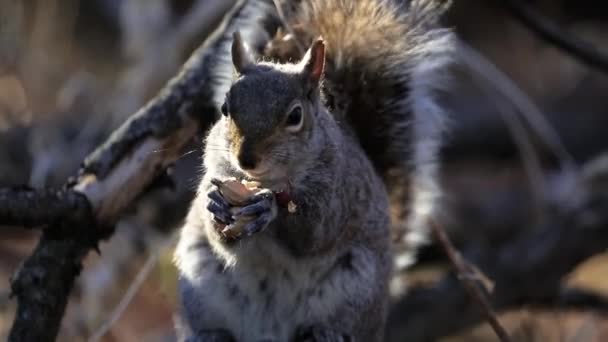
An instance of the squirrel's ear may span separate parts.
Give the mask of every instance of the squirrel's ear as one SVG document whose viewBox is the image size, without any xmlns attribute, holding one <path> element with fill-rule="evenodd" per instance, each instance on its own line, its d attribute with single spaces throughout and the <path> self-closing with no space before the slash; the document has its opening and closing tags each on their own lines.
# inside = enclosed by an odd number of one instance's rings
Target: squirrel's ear
<svg viewBox="0 0 608 342">
<path fill-rule="evenodd" d="M 247 67 L 253 64 L 253 59 L 248 50 L 242 39 L 239 31 L 238 30 L 233 33 L 233 42 L 231 51 L 232 55 L 232 60 L 237 73 L 241 74 Z"/>
<path fill-rule="evenodd" d="M 313 86 L 317 86 L 322 76 L 324 68 L 325 60 L 325 45 L 323 40 L 320 36 L 312 45 L 305 55 L 301 62 L 304 64 L 303 73 L 305 77 Z"/>
</svg>

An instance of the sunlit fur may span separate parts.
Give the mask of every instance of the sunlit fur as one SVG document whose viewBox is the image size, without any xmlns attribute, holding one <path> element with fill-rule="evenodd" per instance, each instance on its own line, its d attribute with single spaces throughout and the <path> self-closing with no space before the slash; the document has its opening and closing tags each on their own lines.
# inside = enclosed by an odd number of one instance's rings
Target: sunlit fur
<svg viewBox="0 0 608 342">
<path fill-rule="evenodd" d="M 350 139 L 351 133 L 391 190 L 398 189 L 392 206 L 398 208 L 394 225 L 396 230 L 408 229 L 400 240 L 406 247 L 397 259 L 398 265 L 403 266 L 412 261 L 411 245 L 418 246 L 427 237 L 426 220 L 433 212 L 440 190 L 437 184 L 437 157 L 447 116 L 440 103 L 439 96 L 449 88 L 448 69 L 455 61 L 454 37 L 449 30 L 440 29 L 437 20 L 439 11 L 432 0 L 401 1 L 367 0 L 301 0 L 285 12 L 296 39 L 284 27 L 275 37 L 260 26 L 260 18 L 277 18 L 271 0 L 249 0 L 224 35 L 224 42 L 217 54 L 212 80 L 217 108 L 222 104 L 235 76 L 235 71 L 230 59 L 231 33 L 238 28 L 254 53 L 264 51 L 262 58 L 294 62 L 303 56 L 297 45 L 306 46 L 321 34 L 327 45 L 327 60 L 323 90 L 323 102 L 336 119 L 340 129 Z M 258 331 L 246 337 L 251 339 L 276 336 L 272 326 L 278 321 L 286 323 L 281 329 L 291 329 L 290 313 L 275 312 L 276 316 L 262 316 L 260 306 L 236 306 L 226 301 L 227 285 L 234 281 L 243 285 L 245 294 L 254 288 L 260 279 L 247 278 L 231 279 L 228 284 L 223 277 L 202 270 L 215 266 L 218 260 L 224 260 L 227 268 L 238 267 L 239 253 L 253 250 L 264 251 L 247 260 L 256 267 L 264 265 L 274 270 L 286 270 L 299 274 L 313 263 L 330 263 L 336 260 L 326 256 L 317 260 L 291 258 L 275 244 L 260 242 L 240 244 L 235 248 L 227 249 L 212 238 L 208 241 L 215 246 L 204 246 L 206 194 L 210 189 L 208 176 L 222 174 L 244 174 L 235 166 L 234 153 L 237 147 L 213 138 L 229 129 L 230 121 L 226 118 L 212 130 L 208 138 L 205 157 L 206 174 L 182 234 L 176 257 L 183 278 L 208 285 L 203 287 L 183 288 L 182 295 L 187 306 L 201 309 L 190 313 L 210 318 L 217 325 L 236 324 L 241 331 Z M 340 288 L 341 292 L 358 294 L 376 290 L 384 285 L 359 279 L 340 278 L 349 281 L 350 287 Z M 286 294 L 304 290 L 314 282 L 312 278 L 301 279 L 296 277 L 295 285 L 273 289 L 285 304 L 293 306 Z M 378 272 L 386 276 L 388 268 L 378 268 L 363 250 L 360 267 L 366 270 L 366 279 L 380 279 Z M 339 297 L 314 297 L 311 312 L 319 313 L 330 311 Z M 322 195 L 336 186 L 358 184 L 344 179 L 336 185 L 334 178 L 321 186 L 317 184 L 310 189 Z M 357 205 L 354 201 L 337 197 L 330 200 L 329 211 L 336 205 L 345 206 Z M 263 156 L 277 160 L 280 153 L 274 153 L 272 148 L 265 146 Z M 204 307 L 221 311 L 222 315 L 206 316 Z M 382 311 L 377 308 L 365 314 L 369 318 L 378 318 Z M 386 236 L 377 231 L 372 237 L 381 245 Z M 322 228 L 314 238 L 332 238 Z M 235 320 L 240 314 L 255 318 L 249 321 Z M 184 327 L 184 331 L 200 328 L 191 322 Z M 311 168 L 311 177 L 322 174 L 315 168 Z M 311 122 L 305 115 L 303 133 Z M 346 323 L 326 317 L 337 326 Z M 337 288 L 328 287 L 329 293 L 335 296 Z M 369 186 L 382 187 L 374 181 Z M 349 312 L 356 317 L 361 313 Z M 378 203 L 375 210 L 382 210 Z M 389 172 L 397 177 L 388 177 Z"/>
</svg>

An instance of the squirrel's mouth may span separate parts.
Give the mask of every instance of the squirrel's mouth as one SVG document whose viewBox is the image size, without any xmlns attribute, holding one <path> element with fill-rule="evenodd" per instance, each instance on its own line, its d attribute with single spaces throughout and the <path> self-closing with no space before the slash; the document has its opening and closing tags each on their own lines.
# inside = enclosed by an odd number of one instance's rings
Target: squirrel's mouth
<svg viewBox="0 0 608 342">
<path fill-rule="evenodd" d="M 267 186 L 285 183 L 286 179 L 286 175 L 280 173 L 276 170 L 271 168 L 264 168 L 266 169 L 254 170 L 248 170 L 244 171 L 245 174 L 250 181 L 256 181 L 261 183 Z"/>
</svg>

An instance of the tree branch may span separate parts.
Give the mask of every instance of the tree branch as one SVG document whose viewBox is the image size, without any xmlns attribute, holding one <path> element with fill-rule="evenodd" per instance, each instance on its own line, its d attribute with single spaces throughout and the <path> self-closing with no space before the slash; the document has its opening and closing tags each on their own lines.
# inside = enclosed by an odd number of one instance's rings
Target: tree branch
<svg viewBox="0 0 608 342">
<path fill-rule="evenodd" d="M 71 190 L 36 190 L 25 188 L 10 188 L 6 189 L 0 189 L 0 221 L 2 224 L 33 228 L 43 226 L 50 224 L 56 224 L 72 222 L 85 222 L 91 220 L 92 216 L 91 208 L 86 197 L 79 193 Z"/>
<path fill-rule="evenodd" d="M 18 307 L 8 341 L 53 341 L 57 335 L 69 296 L 75 280 L 82 268 L 81 261 L 88 253 L 91 247 L 78 239 L 61 238 L 57 239 L 53 234 L 45 231 L 33 253 L 23 264 L 11 280 L 12 296 L 17 296 Z M 89 229 L 93 227 L 79 226 L 84 229 Z"/>
<path fill-rule="evenodd" d="M 81 269 L 81 261 L 99 241 L 111 236 L 113 225 L 125 209 L 170 165 L 178 159 L 182 149 L 197 133 L 211 125 L 217 115 L 212 99 L 212 90 L 209 84 L 212 69 L 217 61 L 215 51 L 227 26 L 231 25 L 246 2 L 241 1 L 236 4 L 216 31 L 192 56 L 185 64 L 179 74 L 166 85 L 160 94 L 130 118 L 87 158 L 76 180 L 67 191 L 69 199 L 79 194 L 85 197 L 93 212 L 94 222 L 76 220 L 72 222 L 74 234 L 66 234 L 62 227 L 61 215 L 48 214 L 52 208 L 41 208 L 42 215 L 30 215 L 24 211 L 7 210 L 4 218 L 11 222 L 24 222 L 33 225 L 46 223 L 50 224 L 32 255 L 27 259 L 12 281 L 12 290 L 18 301 L 17 313 L 8 341 L 53 341 L 56 337 L 70 292 Z M 69 208 L 71 203 L 62 196 L 55 196 L 58 208 Z M 27 197 L 27 193 L 17 193 L 18 197 Z"/>
</svg>

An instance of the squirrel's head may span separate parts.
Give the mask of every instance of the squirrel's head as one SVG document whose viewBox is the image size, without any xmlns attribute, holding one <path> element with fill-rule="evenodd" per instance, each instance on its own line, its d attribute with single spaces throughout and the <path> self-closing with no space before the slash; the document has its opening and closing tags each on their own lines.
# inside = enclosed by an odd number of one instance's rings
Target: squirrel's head
<svg viewBox="0 0 608 342">
<path fill-rule="evenodd" d="M 227 94 L 221 109 L 223 115 L 222 120 L 225 125 L 231 158 L 244 172 L 257 179 L 269 179 L 288 177 L 283 172 L 289 172 L 302 156 L 313 152 L 314 146 L 315 127 L 319 125 L 319 85 L 323 72 L 325 57 L 325 46 L 321 39 L 316 40 L 298 64 L 276 64 L 265 62 L 255 63 L 238 31 L 234 35 L 232 50 L 232 59 L 237 77 Z"/>
</svg>

